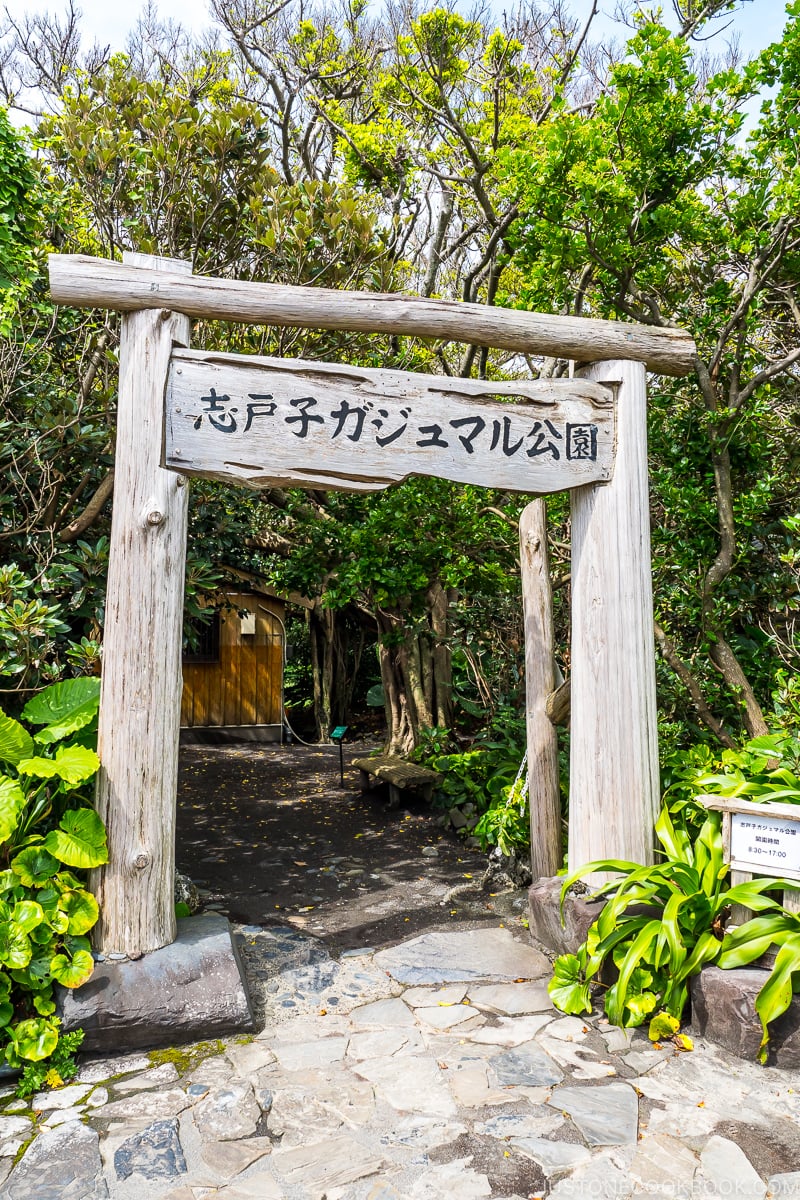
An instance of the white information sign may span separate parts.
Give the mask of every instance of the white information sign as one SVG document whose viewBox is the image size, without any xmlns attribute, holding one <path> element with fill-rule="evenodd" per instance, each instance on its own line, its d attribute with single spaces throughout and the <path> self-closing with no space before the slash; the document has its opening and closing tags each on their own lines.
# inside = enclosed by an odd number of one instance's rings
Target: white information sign
<svg viewBox="0 0 800 1200">
<path fill-rule="evenodd" d="M 256 487 L 289 484 L 371 491 L 416 474 L 523 492 L 546 493 L 611 479 L 615 448 L 615 408 L 613 391 L 597 383 L 579 379 L 494 382 L 333 364 L 176 350 L 171 357 L 166 393 L 164 465 L 185 474 L 228 480 Z"/>
<path fill-rule="evenodd" d="M 800 873 L 800 808 L 796 820 L 780 816 L 768 816 L 761 813 L 752 814 L 735 812 L 731 814 L 731 863 L 738 868 L 769 876 L 790 876 Z"/>
</svg>

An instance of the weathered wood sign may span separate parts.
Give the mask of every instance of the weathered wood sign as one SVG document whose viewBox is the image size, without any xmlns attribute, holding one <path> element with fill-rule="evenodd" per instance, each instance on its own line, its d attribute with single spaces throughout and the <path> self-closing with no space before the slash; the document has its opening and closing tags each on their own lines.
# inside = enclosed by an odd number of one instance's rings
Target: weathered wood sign
<svg viewBox="0 0 800 1200">
<path fill-rule="evenodd" d="M 699 797 L 705 808 L 723 812 L 722 831 L 725 860 L 733 869 L 755 875 L 800 880 L 800 806 L 788 804 L 760 804 L 741 799 L 731 799 L 712 796 Z"/>
<path fill-rule="evenodd" d="M 614 396 L 610 388 L 584 380 L 531 381 L 500 383 L 292 360 L 176 350 L 172 355 L 166 389 L 165 466 L 183 473 L 237 482 L 256 487 L 279 484 L 356 490 L 378 488 L 414 475 L 436 476 L 456 481 L 523 492 L 546 493 L 610 479 L 613 467 L 615 434 Z"/>
</svg>

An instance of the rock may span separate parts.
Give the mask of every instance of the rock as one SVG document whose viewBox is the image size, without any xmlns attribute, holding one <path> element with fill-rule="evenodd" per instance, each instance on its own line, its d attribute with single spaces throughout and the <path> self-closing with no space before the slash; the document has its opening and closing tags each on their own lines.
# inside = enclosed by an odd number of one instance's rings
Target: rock
<svg viewBox="0 0 800 1200">
<path fill-rule="evenodd" d="M 294 1071 L 319 1068 L 342 1059 L 347 1049 L 348 1038 L 344 1037 L 320 1037 L 314 1041 L 294 1043 L 275 1042 L 273 1048 L 277 1061 L 284 1070 Z"/>
<path fill-rule="evenodd" d="M 707 967 L 691 980 L 692 1032 L 715 1042 L 742 1058 L 757 1061 L 762 1032 L 754 1005 L 756 996 L 768 978 L 770 972 L 754 968 L 725 970 L 715 967 Z M 795 996 L 785 1014 L 770 1024 L 769 1059 L 771 1065 L 794 1070 L 800 1068 L 800 997 Z"/>
<path fill-rule="evenodd" d="M 420 1007 L 415 1010 L 416 1019 L 421 1021 L 433 1029 L 444 1030 L 455 1027 L 472 1018 L 480 1016 L 482 1020 L 485 1020 L 476 1008 L 464 1004 L 457 1004 L 449 1006 Z"/>
<path fill-rule="evenodd" d="M 350 1018 L 353 1025 L 358 1028 L 365 1029 L 415 1029 L 414 1017 L 402 1000 L 397 998 L 376 1001 L 356 1008 L 351 1011 Z"/>
<path fill-rule="evenodd" d="M 107 1200 L 109 1193 L 102 1172 L 98 1134 L 87 1126 L 75 1121 L 41 1132 L 8 1178 L 2 1200 Z"/>
<path fill-rule="evenodd" d="M 58 1001 L 65 1031 L 81 1027 L 85 1033 L 84 1050 L 105 1050 L 110 1045 L 123 1049 L 174 1045 L 182 1041 L 211 1038 L 253 1027 L 253 1013 L 237 951 L 226 918 L 209 914 L 178 920 L 178 937 L 174 943 L 134 961 L 108 961 L 97 964 L 92 978 L 77 990 L 58 988 Z"/>
<path fill-rule="evenodd" d="M 505 1053 L 494 1057 L 490 1060 L 489 1067 L 500 1087 L 516 1086 L 537 1087 L 547 1087 L 561 1082 L 563 1074 L 556 1064 L 535 1042 L 531 1041 Z"/>
<path fill-rule="evenodd" d="M 137 1055 L 112 1056 L 90 1062 L 80 1067 L 76 1077 L 77 1082 L 84 1083 L 99 1083 L 136 1071 L 144 1071 L 150 1067 L 150 1061 L 147 1056 Z"/>
<path fill-rule="evenodd" d="M 400 1120 L 394 1127 L 391 1133 L 384 1136 L 381 1140 L 384 1144 L 400 1144 L 419 1149 L 427 1150 L 450 1143 L 467 1133 L 467 1126 L 430 1116 L 412 1115 Z"/>
<path fill-rule="evenodd" d="M 108 1103 L 109 1097 L 108 1090 L 104 1087 L 95 1087 L 91 1094 L 85 1099 L 85 1106 L 92 1109 L 101 1107 Z"/>
<path fill-rule="evenodd" d="M 417 1029 L 397 1029 L 368 1031 L 354 1034 L 349 1039 L 347 1050 L 347 1057 L 356 1061 L 374 1058 L 384 1058 L 403 1052 L 407 1054 L 412 1053 L 424 1052 L 425 1047 L 421 1034 Z"/>
<path fill-rule="evenodd" d="M 602 910 L 605 900 L 589 900 L 589 892 L 585 896 L 570 893 L 566 896 L 563 912 L 563 926 L 559 909 L 563 878 L 557 877 L 541 878 L 532 885 L 528 891 L 530 931 L 533 938 L 555 954 L 574 953 L 585 940 L 589 928 Z"/>
<path fill-rule="evenodd" d="M 701 1195 L 713 1197 L 735 1196 L 741 1200 L 763 1200 L 767 1191 L 766 1186 L 739 1146 L 729 1139 L 717 1136 L 711 1136 L 700 1154 L 701 1172 L 695 1178 L 695 1191 Z"/>
<path fill-rule="evenodd" d="M 196 1104 L 193 1110 L 194 1122 L 202 1137 L 209 1140 L 228 1141 L 251 1137 L 256 1131 L 261 1112 L 250 1085 L 238 1083 L 225 1088 L 217 1088 Z"/>
<path fill-rule="evenodd" d="M 274 1165 L 289 1186 L 306 1189 L 315 1200 L 319 1200 L 334 1188 L 341 1187 L 381 1171 L 385 1165 L 385 1160 L 365 1148 L 348 1135 L 340 1134 L 316 1142 L 312 1142 L 284 1151 L 279 1149 L 273 1153 Z"/>
<path fill-rule="evenodd" d="M 135 1173 L 147 1179 L 170 1179 L 186 1172 L 186 1164 L 179 1137 L 177 1120 L 171 1119 L 156 1122 L 129 1137 L 114 1153 L 114 1166 L 118 1180 L 125 1180 Z"/>
<path fill-rule="evenodd" d="M 31 1106 L 34 1111 L 44 1111 L 54 1109 L 70 1108 L 80 1103 L 91 1089 L 89 1085 L 82 1085 L 78 1084 L 35 1094 L 31 1102 Z"/>
<path fill-rule="evenodd" d="M 651 1135 L 647 1133 L 639 1143 L 630 1168 L 631 1178 L 648 1195 L 656 1195 L 660 1192 L 677 1200 L 690 1200 L 693 1194 L 693 1182 L 698 1165 L 698 1159 L 692 1151 L 675 1138 L 662 1133 Z"/>
<path fill-rule="evenodd" d="M 528 1042 L 545 1026 L 552 1020 L 549 1014 L 538 1014 L 518 1017 L 501 1017 L 496 1024 L 479 1029 L 470 1035 L 470 1040 L 476 1044 L 512 1047 Z"/>
<path fill-rule="evenodd" d="M 506 983 L 469 987 L 468 992 L 468 1000 L 477 1008 L 509 1016 L 525 1015 L 542 1012 L 556 1013 L 545 984 L 529 983 Z"/>
<path fill-rule="evenodd" d="M 587 1142 L 592 1146 L 636 1144 L 638 1134 L 638 1100 L 634 1089 L 626 1083 L 615 1082 L 602 1087 L 564 1087 L 556 1089 L 548 1103 L 553 1107 L 569 1114 Z"/>
<path fill-rule="evenodd" d="M 423 857 L 433 858 L 437 858 L 439 853 L 437 848 L 433 846 L 424 846 L 421 852 Z"/>
<path fill-rule="evenodd" d="M 261 1172 L 235 1182 L 212 1193 L 215 1200 L 285 1200 L 285 1191 L 268 1172 Z M 191 1200 L 195 1200 L 200 1192 L 191 1192 Z M 169 1197 L 162 1197 L 161 1200 L 169 1200 Z"/>
<path fill-rule="evenodd" d="M 226 1056 L 232 1064 L 238 1074 L 243 1075 L 250 1075 L 260 1070 L 275 1061 L 275 1056 L 269 1046 L 263 1043 L 249 1042 L 251 1043 L 228 1046 L 225 1052 Z"/>
<path fill-rule="evenodd" d="M 0 1118 L 0 1157 L 7 1157 L 15 1155 L 20 1148 L 32 1135 L 34 1131 L 34 1126 L 29 1118 L 14 1116 Z"/>
<path fill-rule="evenodd" d="M 523 1137 L 513 1137 L 512 1144 L 539 1164 L 548 1177 L 561 1174 L 587 1162 L 590 1158 L 590 1152 L 580 1144 L 560 1142 L 543 1138 Z"/>
<path fill-rule="evenodd" d="M 200 1151 L 203 1161 L 213 1170 L 223 1178 L 230 1179 L 245 1170 L 256 1161 L 271 1153 L 273 1143 L 266 1137 L 240 1139 L 236 1141 L 211 1142 L 202 1146 Z"/>
<path fill-rule="evenodd" d="M 499 1114 L 482 1123 L 475 1124 L 475 1133 L 491 1136 L 501 1140 L 532 1138 L 543 1138 L 554 1132 L 564 1124 L 563 1119 L 551 1109 L 543 1105 L 528 1105 L 525 1111 Z"/>
<path fill-rule="evenodd" d="M 800 1194 L 800 1171 L 772 1175 L 767 1181 L 767 1195 L 775 1200 L 795 1200 Z"/>
<path fill-rule="evenodd" d="M 51 1110 L 49 1116 L 41 1123 L 43 1127 L 53 1128 L 70 1121 L 76 1121 L 81 1120 L 84 1114 L 84 1110 L 82 1106 L 72 1108 Z"/>
<path fill-rule="evenodd" d="M 548 959 L 530 946 L 516 941 L 507 929 L 480 928 L 464 932 L 431 932 L 375 954 L 374 962 L 400 983 L 415 984 L 442 984 L 461 981 L 535 979 L 551 973 L 551 965 Z"/>
<path fill-rule="evenodd" d="M 467 991 L 467 986 L 463 984 L 456 984 L 438 988 L 426 987 L 409 988 L 403 994 L 402 999 L 411 1009 L 431 1007 L 441 1005 L 453 1005 L 460 1004 L 465 998 Z"/>
<path fill-rule="evenodd" d="M 115 1093 L 126 1094 L 133 1091 L 142 1091 L 175 1082 L 179 1078 L 179 1074 L 174 1063 L 169 1062 L 114 1084 Z"/>
<path fill-rule="evenodd" d="M 461 1200 L 480 1200 L 484 1197 L 491 1197 L 492 1191 L 487 1175 L 476 1172 L 471 1167 L 471 1157 L 466 1157 L 433 1167 L 422 1174 L 417 1180 L 409 1192 L 409 1200 L 453 1200 L 454 1196 Z"/>
<path fill-rule="evenodd" d="M 164 1092 L 144 1092 L 121 1098 L 104 1106 L 102 1114 L 102 1120 L 116 1120 L 131 1121 L 153 1119 L 167 1119 L 176 1116 L 190 1105 L 190 1099 L 182 1089 L 171 1089 Z"/>
<path fill-rule="evenodd" d="M 443 1079 L 443 1074 L 434 1060 L 424 1057 L 399 1055 L 385 1059 L 378 1059 L 355 1065 L 352 1070 L 359 1076 L 374 1084 L 384 1098 L 392 1107 L 401 1111 L 447 1117 L 455 1115 L 455 1106 Z"/>
<path fill-rule="evenodd" d="M 606 1157 L 594 1159 L 584 1166 L 579 1167 L 571 1174 L 557 1183 L 549 1193 L 550 1200 L 620 1200 L 626 1200 L 633 1195 L 633 1186 L 627 1174 Z"/>
</svg>

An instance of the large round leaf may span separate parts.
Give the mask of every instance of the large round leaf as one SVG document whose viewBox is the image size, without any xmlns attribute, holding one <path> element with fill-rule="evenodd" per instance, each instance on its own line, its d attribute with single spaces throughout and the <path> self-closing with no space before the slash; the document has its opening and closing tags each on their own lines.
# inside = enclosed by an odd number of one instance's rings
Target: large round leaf
<svg viewBox="0 0 800 1200">
<path fill-rule="evenodd" d="M 95 712 L 99 704 L 100 680 L 93 677 L 83 677 L 55 683 L 47 687 L 25 705 L 22 716 L 34 725 L 50 725 L 67 721 L 72 715 L 91 705 Z M 81 728 L 89 721 L 82 721 L 76 728 Z"/>
<path fill-rule="evenodd" d="M 16 903 L 11 914 L 11 921 L 15 927 L 28 934 L 43 922 L 44 918 L 42 907 L 37 902 L 29 900 L 23 900 Z"/>
<path fill-rule="evenodd" d="M 44 1018 L 33 1018 L 21 1022 L 9 1030 L 12 1038 L 14 1048 L 19 1057 L 32 1061 L 40 1061 L 50 1056 L 58 1043 L 58 1031 L 56 1025 Z"/>
<path fill-rule="evenodd" d="M 0 761 L 16 765 L 20 760 L 33 754 L 34 745 L 31 736 L 20 723 L 0 711 Z"/>
<path fill-rule="evenodd" d="M 41 844 L 24 849 L 12 859 L 11 866 L 19 881 L 27 887 L 38 887 L 50 880 L 57 871 L 59 866 L 58 862 Z"/>
<path fill-rule="evenodd" d="M 25 968 L 31 960 L 33 947 L 28 936 L 24 931 L 10 923 L 4 922 L 0 924 L 0 962 L 12 969 Z"/>
<path fill-rule="evenodd" d="M 56 954 L 51 960 L 50 967 L 53 978 L 59 983 L 68 988 L 76 988 L 80 986 L 91 976 L 94 968 L 94 961 L 90 952 L 85 950 L 77 950 L 71 958 L 65 954 Z"/>
<path fill-rule="evenodd" d="M 85 747 L 76 745 L 58 749 L 54 758 L 46 758 L 42 756 L 36 756 L 20 761 L 17 768 L 20 774 L 34 776 L 38 778 L 50 778 L 57 776 L 70 786 L 74 787 L 92 778 L 101 764 L 95 751 Z"/>
<path fill-rule="evenodd" d="M 21 814 L 25 807 L 26 799 L 18 783 L 7 776 L 1 776 L 0 781 L 0 843 L 7 841 L 16 828 Z"/>
<path fill-rule="evenodd" d="M 97 902 L 92 894 L 82 889 L 64 894 L 59 905 L 68 918 L 68 934 L 73 935 L 81 935 L 87 933 L 96 923 L 99 916 L 99 910 Z"/>
<path fill-rule="evenodd" d="M 50 832 L 44 840 L 45 847 L 55 857 L 69 866 L 81 869 L 93 868 L 107 862 L 108 857 L 105 830 L 102 822 L 96 812 L 90 809 L 80 809 L 67 812 L 62 819 L 59 828 Z"/>
</svg>

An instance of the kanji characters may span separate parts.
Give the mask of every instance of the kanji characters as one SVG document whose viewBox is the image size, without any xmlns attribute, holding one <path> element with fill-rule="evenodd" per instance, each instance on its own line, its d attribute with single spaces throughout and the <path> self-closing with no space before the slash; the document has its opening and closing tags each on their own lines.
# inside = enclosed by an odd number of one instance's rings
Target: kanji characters
<svg viewBox="0 0 800 1200">
<path fill-rule="evenodd" d="M 226 408 L 230 403 L 230 397 L 226 394 L 218 396 L 214 387 L 210 387 L 208 396 L 200 396 L 200 403 L 206 407 L 196 418 L 193 424 L 195 429 L 199 429 L 203 420 L 203 416 L 207 416 L 210 424 L 216 429 L 225 433 L 236 432 L 237 424 L 234 414 L 238 412 L 238 408 Z"/>
</svg>

